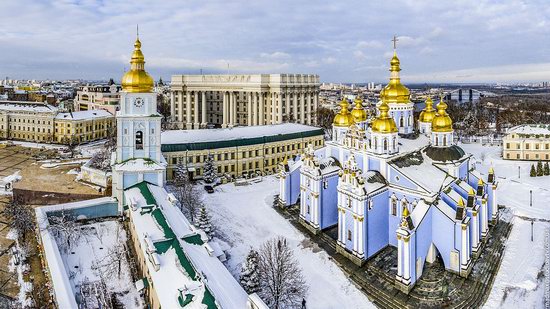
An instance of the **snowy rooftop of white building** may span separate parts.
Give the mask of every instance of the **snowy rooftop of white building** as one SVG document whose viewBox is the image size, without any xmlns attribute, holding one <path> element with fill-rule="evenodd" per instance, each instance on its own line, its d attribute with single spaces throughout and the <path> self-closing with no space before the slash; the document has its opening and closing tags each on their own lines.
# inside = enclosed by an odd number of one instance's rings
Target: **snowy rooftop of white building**
<svg viewBox="0 0 550 309">
<path fill-rule="evenodd" d="M 162 308 L 182 308 L 184 303 L 186 308 L 214 308 L 218 305 L 223 308 L 245 308 L 248 297 L 246 293 L 217 257 L 213 255 L 211 247 L 203 241 L 204 237 L 187 220 L 179 210 L 171 202 L 172 197 L 162 188 L 143 182 L 125 190 L 125 199 L 131 213 L 130 217 L 134 225 L 138 239 L 142 245 L 143 254 L 148 257 L 146 263 L 156 292 Z"/>
<path fill-rule="evenodd" d="M 2 101 L 0 104 L 0 111 L 7 111 L 5 112 L 14 111 L 24 111 L 28 112 L 49 113 L 53 113 L 57 112 L 57 108 L 51 105 L 43 103 L 35 102 L 30 102 L 8 101 Z"/>
<path fill-rule="evenodd" d="M 522 134 L 533 135 L 550 135 L 550 125 L 546 124 L 525 124 L 527 125 L 522 125 L 514 127 L 510 129 L 509 129 L 507 133 L 511 134 L 512 133 Z"/>
<path fill-rule="evenodd" d="M 59 113 L 56 117 L 56 119 L 77 120 L 83 120 L 99 118 L 105 118 L 114 117 L 112 114 L 107 111 L 103 110 L 91 110 L 87 111 L 79 111 L 73 112 Z"/>
<path fill-rule="evenodd" d="M 320 135 L 324 135 L 323 129 L 311 126 L 293 123 L 287 123 L 283 124 L 258 126 L 251 126 L 219 129 L 199 130 L 171 130 L 162 132 L 161 136 L 161 140 L 163 147 L 162 152 L 192 150 L 196 150 L 201 147 L 201 142 L 205 146 L 211 148 L 221 148 L 225 147 L 256 144 L 305 137 Z"/>
<path fill-rule="evenodd" d="M 423 151 L 417 151 L 390 161 L 390 164 L 396 168 L 407 177 L 423 188 L 428 190 L 433 193 L 438 192 L 455 179 L 450 176 L 442 169 L 434 165 L 434 161 L 426 155 L 425 155 Z"/>
</svg>

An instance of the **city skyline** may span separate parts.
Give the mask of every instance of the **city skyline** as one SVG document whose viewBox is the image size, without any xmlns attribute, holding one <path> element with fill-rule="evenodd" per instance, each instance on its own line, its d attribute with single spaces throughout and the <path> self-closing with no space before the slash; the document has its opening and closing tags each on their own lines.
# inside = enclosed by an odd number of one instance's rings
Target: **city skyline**
<svg viewBox="0 0 550 309">
<path fill-rule="evenodd" d="M 341 3 L 320 2 L 313 5 L 308 2 L 283 1 L 276 4 L 262 1 L 251 3 L 228 3 L 221 1 L 182 4 L 176 1 L 166 1 L 152 6 L 150 2 L 100 1 L 7 1 L 0 16 L 6 24 L 0 32 L 0 42 L 3 47 L 3 60 L 0 64 L 1 75 L 16 79 L 120 79 L 125 69 L 129 69 L 128 57 L 138 23 L 149 70 L 153 76 L 167 80 L 174 74 L 223 73 L 308 73 L 319 74 L 322 82 L 364 83 L 372 81 L 384 83 L 387 79 L 393 34 L 398 36 L 397 50 L 402 63 L 404 83 L 442 82 L 463 83 L 503 82 L 534 82 L 547 80 L 550 75 L 549 41 L 544 39 L 550 11 L 542 1 L 464 1 L 448 4 L 431 1 L 416 2 L 404 0 L 366 5 L 356 1 Z"/>
</svg>

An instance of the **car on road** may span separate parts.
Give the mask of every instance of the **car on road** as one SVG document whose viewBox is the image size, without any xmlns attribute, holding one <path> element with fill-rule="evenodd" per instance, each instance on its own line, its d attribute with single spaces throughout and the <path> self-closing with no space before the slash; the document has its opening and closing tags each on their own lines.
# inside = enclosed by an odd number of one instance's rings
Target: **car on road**
<svg viewBox="0 0 550 309">
<path fill-rule="evenodd" d="M 204 188 L 205 189 L 207 193 L 210 193 L 208 194 L 214 193 L 214 188 L 210 185 L 205 185 Z"/>
</svg>

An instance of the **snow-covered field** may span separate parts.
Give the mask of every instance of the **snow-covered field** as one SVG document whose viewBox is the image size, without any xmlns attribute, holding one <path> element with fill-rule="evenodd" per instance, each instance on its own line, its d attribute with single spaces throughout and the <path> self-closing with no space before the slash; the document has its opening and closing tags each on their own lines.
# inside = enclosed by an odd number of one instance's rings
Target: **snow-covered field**
<svg viewBox="0 0 550 309">
<path fill-rule="evenodd" d="M 207 207 L 212 216 L 213 224 L 217 229 L 217 234 L 230 245 L 228 266 L 233 275 L 238 278 L 240 274 L 241 264 L 245 259 L 246 255 L 251 248 L 258 249 L 265 241 L 279 235 L 287 238 L 297 260 L 309 285 L 309 292 L 306 299 L 308 308 L 375 308 L 368 300 L 366 296 L 356 288 L 340 269 L 331 261 L 325 252 L 316 247 L 272 208 L 273 196 L 278 192 L 278 183 L 274 176 L 265 177 L 262 182 L 247 186 L 235 186 L 231 184 L 223 185 L 216 188 L 216 192 L 205 196 Z"/>
<path fill-rule="evenodd" d="M 355 287 L 329 258 L 327 254 L 317 248 L 290 224 L 271 208 L 273 195 L 277 194 L 278 184 L 274 177 L 265 177 L 262 183 L 237 187 L 232 184 L 218 186 L 214 194 L 206 194 L 205 200 L 220 238 L 230 244 L 228 266 L 233 275 L 238 278 L 242 263 L 250 248 L 257 248 L 268 239 L 280 235 L 288 238 L 310 287 L 307 302 L 309 308 L 365 308 L 374 307 L 362 293 Z M 550 219 L 550 176 L 533 178 L 528 176 L 532 162 L 519 162 L 502 160 L 500 147 L 475 144 L 462 144 L 463 149 L 477 158 L 477 167 L 484 175 L 492 165 L 499 181 L 498 193 L 499 203 L 509 207 L 514 225 L 505 250 L 503 261 L 485 308 L 538 308 L 543 306 L 545 281 L 547 277 L 542 276 L 544 270 L 546 234 L 550 229 L 550 223 L 545 221 Z M 535 219 L 534 228 L 534 241 L 531 243 L 531 218 Z M 533 206 L 529 205 L 529 190 L 533 193 Z M 518 178 L 518 171 L 522 174 Z"/>
<path fill-rule="evenodd" d="M 128 263 L 125 257 L 120 260 L 120 274 L 119 276 L 118 260 L 115 248 L 121 248 L 125 245 L 126 239 L 126 234 L 121 225 L 118 221 L 113 220 L 83 225 L 80 226 L 79 237 L 67 248 L 65 238 L 61 236 L 56 237 L 56 241 L 60 250 L 61 256 L 65 267 L 69 276 L 73 291 L 79 291 L 81 285 L 83 284 L 103 281 L 106 285 L 107 289 L 110 293 L 115 293 L 118 300 L 128 308 L 142 308 L 143 302 L 133 282 L 131 277 Z"/>
<path fill-rule="evenodd" d="M 544 289 L 549 279 L 547 273 L 543 277 L 545 259 L 548 248 L 548 239 L 545 234 L 550 233 L 550 176 L 534 177 L 529 176 L 531 165 L 537 162 L 502 160 L 500 147 L 476 144 L 462 144 L 461 147 L 468 153 L 472 153 L 478 159 L 477 168 L 484 174 L 493 165 L 499 184 L 497 193 L 499 203 L 509 207 L 513 216 L 513 227 L 505 251 L 501 267 L 484 308 L 543 308 Z M 531 241 L 531 223 L 534 219 L 533 230 L 533 241 Z M 533 202 L 530 207 L 530 191 L 532 191 Z M 547 260 L 546 267 L 550 265 Z"/>
</svg>

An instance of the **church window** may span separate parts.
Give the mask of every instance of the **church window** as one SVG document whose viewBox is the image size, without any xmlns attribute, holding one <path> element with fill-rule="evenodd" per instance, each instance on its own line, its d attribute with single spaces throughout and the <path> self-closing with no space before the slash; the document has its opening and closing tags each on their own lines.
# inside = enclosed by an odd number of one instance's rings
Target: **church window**
<svg viewBox="0 0 550 309">
<path fill-rule="evenodd" d="M 435 139 L 435 146 L 438 146 L 438 137 L 436 134 Z"/>
<path fill-rule="evenodd" d="M 395 198 L 392 198 L 391 205 L 391 214 L 394 216 L 398 215 L 397 214 L 397 202 Z"/>
<path fill-rule="evenodd" d="M 387 139 L 384 139 L 383 148 L 385 150 L 387 150 L 388 146 L 388 144 Z"/>
<path fill-rule="evenodd" d="M 124 134 L 127 135 L 128 133 L 127 129 L 125 127 L 124 132 Z M 70 126 L 70 125 L 69 124 L 69 126 Z"/>
<path fill-rule="evenodd" d="M 328 189 L 328 181 L 326 180 L 324 181 L 323 182 L 323 187 L 324 189 Z"/>
<path fill-rule="evenodd" d="M 395 178 L 395 179 L 398 183 L 400 179 L 398 175 L 396 175 Z"/>
<path fill-rule="evenodd" d="M 307 205 L 307 214 L 310 214 L 310 205 Z"/>
<path fill-rule="evenodd" d="M 348 234 L 347 238 L 350 242 L 352 239 L 352 234 L 351 230 L 348 230 L 348 231 L 347 235 Z"/>
<path fill-rule="evenodd" d="M 371 200 L 373 199 L 369 200 L 368 205 L 368 209 L 369 211 L 373 209 L 373 200 Z"/>
<path fill-rule="evenodd" d="M 155 129 L 153 128 L 151 128 L 151 134 L 154 134 L 155 133 Z"/>
<path fill-rule="evenodd" d="M 135 145 L 136 149 L 143 149 L 143 133 L 142 131 L 138 131 L 136 132 Z"/>
<path fill-rule="evenodd" d="M 443 146 L 446 146 L 447 142 L 447 137 L 445 134 L 443 137 Z"/>
<path fill-rule="evenodd" d="M 404 125 L 404 119 L 402 115 L 401 114 L 400 121 L 400 125 L 398 126 L 403 127 Z"/>
</svg>

